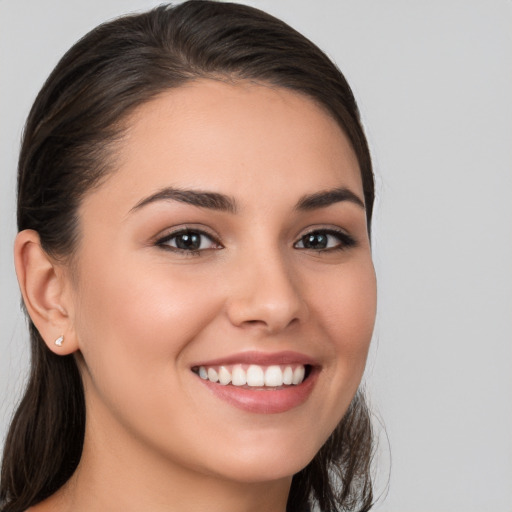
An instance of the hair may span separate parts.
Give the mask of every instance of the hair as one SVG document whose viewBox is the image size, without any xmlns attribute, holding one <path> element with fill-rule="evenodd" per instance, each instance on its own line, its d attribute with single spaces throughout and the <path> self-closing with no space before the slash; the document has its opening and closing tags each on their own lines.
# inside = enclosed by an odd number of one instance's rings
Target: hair
<svg viewBox="0 0 512 512">
<path fill-rule="evenodd" d="M 370 229 L 374 194 L 374 183 L 370 154 L 353 93 L 341 72 L 319 48 L 285 23 L 259 10 L 243 5 L 196 0 L 173 6 L 161 6 L 145 13 L 125 16 L 98 26 L 75 44 L 62 58 L 45 83 L 37 97 L 26 122 L 18 165 L 18 230 L 32 229 L 38 232 L 43 249 L 54 258 L 71 261 L 79 239 L 78 207 L 85 196 L 115 169 L 113 156 L 116 144 L 123 135 L 129 114 L 161 93 L 195 80 L 251 81 L 298 92 L 312 99 L 334 118 L 348 138 L 357 156 L 362 179 L 368 225 Z M 86 412 L 82 382 L 74 356 L 59 356 L 50 351 L 29 317 L 31 348 L 31 370 L 25 393 L 15 413 L 7 436 L 1 473 L 0 508 L 1 512 L 20 512 L 52 495 L 71 477 L 80 460 L 84 437 Z M 323 511 L 365 511 L 371 508 L 373 499 L 370 466 L 373 450 L 371 421 L 362 392 L 358 391 L 341 422 L 312 461 L 293 477 L 287 510 L 297 512 L 309 510 L 313 504 Z"/>
</svg>

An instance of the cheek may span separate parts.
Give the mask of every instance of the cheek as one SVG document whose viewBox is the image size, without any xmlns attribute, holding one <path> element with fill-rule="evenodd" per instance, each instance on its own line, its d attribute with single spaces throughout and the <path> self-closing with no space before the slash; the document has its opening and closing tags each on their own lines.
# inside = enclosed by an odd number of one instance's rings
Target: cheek
<svg viewBox="0 0 512 512">
<path fill-rule="evenodd" d="M 183 372 L 183 354 L 208 323 L 218 314 L 219 302 L 212 286 L 208 287 L 209 292 L 205 294 L 205 277 L 192 276 L 186 270 L 172 271 L 164 264 L 143 272 L 141 268 L 149 268 L 125 260 L 122 265 L 99 265 L 96 260 L 94 278 L 83 281 L 80 289 L 81 312 L 76 324 L 84 362 L 82 368 L 89 418 L 101 424 L 115 418 L 115 428 L 123 427 L 123 431 L 137 432 L 150 444 L 157 439 L 166 447 L 170 429 L 181 439 L 189 432 L 191 421 L 200 425 L 204 422 L 190 406 L 192 402 L 185 382 L 188 372 Z M 177 419 L 185 415 L 184 428 Z"/>
<path fill-rule="evenodd" d="M 207 322 L 209 316 L 213 315 L 215 310 L 215 300 L 210 286 L 208 295 L 203 290 L 208 286 L 201 277 L 193 278 L 186 272 L 172 271 L 163 264 L 152 268 L 133 262 L 111 262 L 101 265 L 96 261 L 90 274 L 91 278 L 83 279 L 80 285 L 81 313 L 79 320 L 89 338 L 94 338 L 90 329 L 101 330 L 102 335 L 120 339 L 124 344 L 140 343 L 142 349 L 151 340 L 158 341 L 156 334 L 165 334 L 167 338 L 174 334 L 178 327 L 185 337 L 188 330 L 192 336 L 193 326 L 200 326 L 202 321 Z"/>
<path fill-rule="evenodd" d="M 336 361 L 335 370 L 340 378 L 350 381 L 352 388 L 357 388 L 363 372 L 373 331 L 376 312 L 376 282 L 374 268 L 370 257 L 359 259 L 352 264 L 345 266 L 341 265 L 334 275 L 330 276 L 324 284 L 321 292 L 316 292 L 317 300 L 314 301 L 317 309 L 317 316 L 321 319 L 322 327 L 331 343 L 332 357 Z"/>
<path fill-rule="evenodd" d="M 342 419 L 359 386 L 364 370 L 373 330 L 376 310 L 376 282 L 372 260 L 368 257 L 334 267 L 321 275 L 316 274 L 315 279 L 308 280 L 305 290 L 310 307 L 311 333 L 310 340 L 321 339 L 325 348 L 325 357 L 322 371 L 324 378 L 319 381 L 315 393 L 318 398 L 317 407 L 309 420 L 308 430 L 312 441 L 309 446 L 311 458 L 323 444 Z"/>
<path fill-rule="evenodd" d="M 204 293 L 205 279 L 195 279 L 183 271 L 172 271 L 163 264 L 146 271 L 141 270 L 149 267 L 125 259 L 122 265 L 104 261 L 100 266 L 96 260 L 90 279 L 84 279 L 80 286 L 81 303 L 76 324 L 81 350 L 89 373 L 98 385 L 106 389 L 116 389 L 121 381 L 130 383 L 148 379 L 154 383 L 171 372 L 180 363 L 180 355 L 188 344 L 217 313 L 219 304 L 211 286 L 208 293 Z M 101 385 L 99 379 L 110 379 Z"/>
</svg>

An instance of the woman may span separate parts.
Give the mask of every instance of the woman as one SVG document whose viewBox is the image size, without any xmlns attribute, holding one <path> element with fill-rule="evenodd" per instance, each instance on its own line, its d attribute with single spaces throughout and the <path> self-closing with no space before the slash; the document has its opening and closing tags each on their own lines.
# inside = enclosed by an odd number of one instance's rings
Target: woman
<svg viewBox="0 0 512 512">
<path fill-rule="evenodd" d="M 368 510 L 373 502 L 369 467 L 373 444 L 368 413 L 359 389 L 375 318 L 375 282 L 369 239 L 374 190 L 370 156 L 352 92 L 340 72 L 317 47 L 279 20 L 244 5 L 194 1 L 108 22 L 89 33 L 64 56 L 38 95 L 27 122 L 19 163 L 18 216 L 15 262 L 32 338 L 32 375 L 7 437 L 2 470 L 2 511 L 211 510 L 302 511 L 316 504 L 322 510 Z"/>
</svg>

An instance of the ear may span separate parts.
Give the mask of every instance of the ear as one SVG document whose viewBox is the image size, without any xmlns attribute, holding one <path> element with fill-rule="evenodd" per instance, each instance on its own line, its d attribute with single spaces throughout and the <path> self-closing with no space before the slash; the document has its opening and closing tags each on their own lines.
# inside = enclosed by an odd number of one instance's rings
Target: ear
<svg viewBox="0 0 512 512">
<path fill-rule="evenodd" d="M 58 355 L 66 355 L 79 350 L 70 312 L 73 306 L 71 299 L 69 280 L 63 266 L 52 259 L 44 250 L 41 245 L 38 233 L 33 230 L 25 230 L 18 233 L 15 243 L 14 259 L 17 277 L 24 302 L 30 317 L 49 349 Z M 62 335 L 63 337 L 61 344 L 57 341 Z"/>
</svg>

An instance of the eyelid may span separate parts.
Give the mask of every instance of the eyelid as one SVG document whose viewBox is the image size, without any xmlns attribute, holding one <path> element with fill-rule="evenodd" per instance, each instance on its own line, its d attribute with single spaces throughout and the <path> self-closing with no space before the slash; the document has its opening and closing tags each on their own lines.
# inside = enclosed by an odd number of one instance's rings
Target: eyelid
<svg viewBox="0 0 512 512">
<path fill-rule="evenodd" d="M 223 248 L 223 246 L 218 235 L 211 230 L 203 226 L 191 225 L 185 224 L 165 230 L 153 238 L 153 244 L 172 251 L 180 253 L 199 253 L 210 249 L 201 249 L 188 251 L 184 249 L 176 248 L 166 244 L 169 240 L 182 234 L 195 233 L 207 237 L 215 244 L 219 246 L 217 249 Z"/>
<path fill-rule="evenodd" d="M 311 250 L 317 252 L 323 252 L 348 249 L 357 245 L 357 240 L 349 233 L 344 229 L 337 226 L 328 225 L 330 226 L 314 225 L 316 226 L 310 226 L 303 230 L 298 236 L 296 240 L 293 244 L 294 248 L 306 250 Z M 319 233 L 336 236 L 339 238 L 339 245 L 330 248 L 320 249 L 312 249 L 304 247 L 302 248 L 296 246 L 306 236 Z"/>
</svg>

